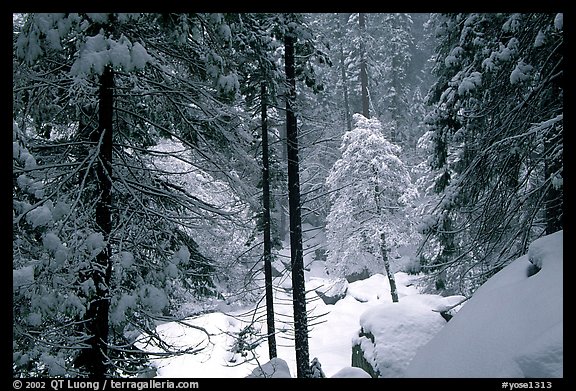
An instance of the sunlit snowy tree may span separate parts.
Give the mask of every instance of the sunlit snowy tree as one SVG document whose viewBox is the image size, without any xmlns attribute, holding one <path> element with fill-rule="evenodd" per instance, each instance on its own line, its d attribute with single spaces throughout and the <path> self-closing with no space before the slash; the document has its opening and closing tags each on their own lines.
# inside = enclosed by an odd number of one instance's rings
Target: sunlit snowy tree
<svg viewBox="0 0 576 391">
<path fill-rule="evenodd" d="M 391 283 L 393 300 L 397 302 L 397 293 L 394 288 L 393 271 L 391 270 L 390 259 L 397 247 L 407 242 L 410 234 L 406 218 L 406 208 L 417 194 L 407 169 L 398 156 L 401 148 L 387 141 L 382 133 L 381 123 L 376 119 L 368 119 L 357 113 L 353 117 L 355 128 L 344 135 L 341 147 L 342 156 L 334 165 L 327 180 L 331 193 L 331 208 L 326 225 L 328 250 L 327 269 L 331 275 L 348 276 L 355 274 L 364 274 L 387 273 Z"/>
</svg>

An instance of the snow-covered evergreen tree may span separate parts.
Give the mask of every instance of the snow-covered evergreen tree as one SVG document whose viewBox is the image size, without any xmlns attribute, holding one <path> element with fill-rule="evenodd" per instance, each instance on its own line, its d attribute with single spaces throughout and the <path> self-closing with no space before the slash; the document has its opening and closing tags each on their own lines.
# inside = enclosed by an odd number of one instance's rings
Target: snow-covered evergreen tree
<svg viewBox="0 0 576 391">
<path fill-rule="evenodd" d="M 434 71 L 437 81 L 429 92 L 428 101 L 432 106 L 426 118 L 434 150 L 430 166 L 435 176 L 434 189 L 440 198 L 422 226 L 428 247 L 423 249 L 425 269 L 437 275 L 436 287 L 449 286 L 467 295 L 508 262 L 524 253 L 532 240 L 545 232 L 551 233 L 562 228 L 563 176 L 563 17 L 562 13 L 490 14 L 465 14 L 435 15 L 432 19 L 437 41 Z"/>
<path fill-rule="evenodd" d="M 393 273 L 387 263 L 398 247 L 407 242 L 409 235 L 409 226 L 406 220 L 406 207 L 417 194 L 407 169 L 399 158 L 400 148 L 384 138 L 380 122 L 376 119 L 367 119 L 359 114 L 353 114 L 354 129 L 343 136 L 341 148 L 342 156 L 334 165 L 327 179 L 327 184 L 331 192 L 331 209 L 327 219 L 327 244 L 328 248 L 327 269 L 330 274 L 338 276 L 349 276 L 355 274 Z"/>
<path fill-rule="evenodd" d="M 255 163 L 247 153 L 252 140 L 231 103 L 238 92 L 234 74 L 226 63 L 230 30 L 220 14 L 69 14 L 28 14 L 15 19 L 14 37 L 13 154 L 13 267 L 15 275 L 26 275 L 26 286 L 14 290 L 14 376 L 94 375 L 135 375 L 146 359 L 133 345 L 137 338 L 156 338 L 157 319 L 201 310 L 201 304 L 190 310 L 199 299 L 225 292 L 232 285 L 245 287 L 243 278 L 251 267 L 238 260 L 254 259 L 245 248 L 246 239 L 253 226 L 244 213 L 256 183 L 241 173 Z M 106 135 L 113 134 L 106 144 L 109 155 L 105 160 L 100 155 L 101 143 L 98 104 L 103 102 L 98 93 L 101 86 L 109 96 Z M 99 327 L 98 343 L 107 345 L 106 360 L 80 359 L 82 351 L 94 351 L 94 328 Z M 110 214 L 98 212 L 104 177 L 112 194 L 105 202 Z M 104 301 L 108 308 L 98 312 L 98 326 L 92 326 L 90 308 Z M 101 83 L 105 69 L 113 78 L 113 83 Z M 97 172 L 101 162 L 110 169 L 106 175 Z M 95 360 L 107 367 L 94 370 Z M 104 273 L 101 283 L 93 277 Z M 111 229 L 100 229 L 109 222 Z M 209 259 L 220 259 L 217 266 Z"/>
</svg>

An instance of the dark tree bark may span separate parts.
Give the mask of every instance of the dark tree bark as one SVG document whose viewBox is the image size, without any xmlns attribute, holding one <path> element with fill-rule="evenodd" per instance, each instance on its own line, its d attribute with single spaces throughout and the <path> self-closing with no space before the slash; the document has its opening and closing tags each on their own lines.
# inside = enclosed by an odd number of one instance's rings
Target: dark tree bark
<svg viewBox="0 0 576 391">
<path fill-rule="evenodd" d="M 399 301 L 397 289 L 395 281 L 395 277 L 390 268 L 390 264 L 387 253 L 387 249 L 386 242 L 385 233 L 382 232 L 380 235 L 380 250 L 387 276 L 390 285 L 391 297 L 393 302 L 397 302 Z"/>
<path fill-rule="evenodd" d="M 296 361 L 298 378 L 310 378 L 308 337 L 303 254 L 300 197 L 298 140 L 297 123 L 294 108 L 296 94 L 294 45 L 297 38 L 289 31 L 285 36 L 285 70 L 287 82 L 289 88 L 286 101 L 287 144 L 288 160 L 288 182 L 290 226 L 291 264 L 295 338 Z"/>
<path fill-rule="evenodd" d="M 392 302 L 398 302 L 398 295 L 395 280 L 394 273 L 391 272 L 388 256 L 385 233 L 381 231 L 380 236 L 380 252 L 383 262 L 388 280 L 389 280 Z M 381 191 L 378 179 L 379 172 L 373 167 L 372 168 L 373 174 L 376 179 L 376 184 L 374 190 L 374 200 L 375 198 L 377 216 L 382 219 L 382 209 L 380 199 L 380 193 Z"/>
<path fill-rule="evenodd" d="M 108 344 L 109 326 L 108 317 L 110 304 L 109 299 L 109 286 L 111 274 L 110 250 L 109 241 L 112 225 L 111 205 L 112 201 L 112 137 L 114 76 L 111 68 L 107 66 L 100 78 L 99 105 L 99 125 L 97 130 L 92 132 L 89 137 L 90 141 L 96 145 L 100 145 L 95 169 L 98 194 L 98 199 L 96 203 L 96 222 L 97 228 L 103 236 L 106 246 L 97 256 L 91 267 L 91 275 L 96 291 L 94 299 L 90 302 L 85 317 L 89 348 L 83 351 L 81 362 L 87 369 L 91 377 L 98 378 L 106 377 L 108 366 Z"/>
<path fill-rule="evenodd" d="M 288 204 L 287 195 L 284 193 L 278 195 L 276 199 L 278 203 L 279 219 L 279 235 L 281 240 L 283 241 L 287 239 L 289 233 L 288 210 Z M 281 150 L 281 156 L 282 162 L 288 162 L 287 147 L 286 143 L 287 137 L 287 133 L 286 126 L 279 127 L 280 139 L 282 141 Z"/>
<path fill-rule="evenodd" d="M 262 154 L 263 166 L 262 177 L 263 199 L 263 220 L 264 252 L 263 256 L 264 260 L 265 288 L 266 299 L 267 327 L 269 354 L 270 359 L 277 357 L 275 334 L 274 312 L 272 278 L 272 268 L 271 264 L 272 260 L 271 251 L 272 247 L 271 238 L 270 194 L 269 161 L 269 153 L 267 119 L 267 95 L 265 82 L 261 82 L 261 115 L 262 137 Z"/>
<path fill-rule="evenodd" d="M 361 83 L 362 105 L 362 113 L 366 118 L 370 118 L 370 112 L 369 108 L 370 104 L 368 92 L 368 81 L 365 42 L 364 42 L 366 30 L 365 13 L 359 13 L 360 42 L 360 75 Z"/>
</svg>

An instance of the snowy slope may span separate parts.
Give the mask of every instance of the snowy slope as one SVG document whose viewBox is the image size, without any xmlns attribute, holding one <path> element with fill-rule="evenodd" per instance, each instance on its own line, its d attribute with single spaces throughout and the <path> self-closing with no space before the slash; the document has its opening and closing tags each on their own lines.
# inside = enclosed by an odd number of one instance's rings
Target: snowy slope
<svg viewBox="0 0 576 391">
<path fill-rule="evenodd" d="M 563 230 L 536 240 L 530 245 L 528 254 L 514 261 L 487 281 L 462 308 L 457 314 L 412 360 L 406 371 L 406 377 L 563 377 Z M 528 271 L 532 264 L 542 267 L 540 271 L 530 277 Z"/>
</svg>

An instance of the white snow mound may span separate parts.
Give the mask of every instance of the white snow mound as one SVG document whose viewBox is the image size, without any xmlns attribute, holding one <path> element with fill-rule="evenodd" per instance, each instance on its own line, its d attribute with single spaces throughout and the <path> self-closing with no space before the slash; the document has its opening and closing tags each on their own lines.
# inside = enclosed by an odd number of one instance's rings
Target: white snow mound
<svg viewBox="0 0 576 391">
<path fill-rule="evenodd" d="M 474 295 L 435 337 L 418 352 L 405 371 L 405 377 L 467 377 L 500 378 L 525 377 L 554 378 L 563 376 L 563 230 L 541 238 L 531 243 L 528 254 L 517 259 L 492 277 L 476 291 Z M 528 271 L 536 265 L 540 270 L 534 274 Z"/>
<path fill-rule="evenodd" d="M 254 369 L 251 374 L 246 377 L 248 378 L 290 378 L 292 377 L 289 370 L 288 364 L 282 359 L 276 357 L 261 366 Z"/>
</svg>

